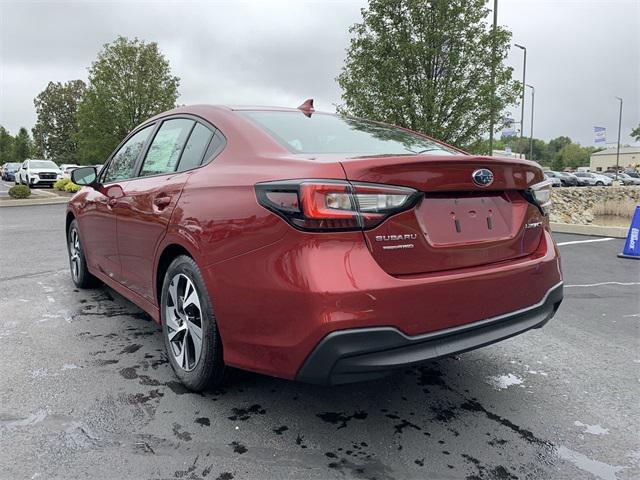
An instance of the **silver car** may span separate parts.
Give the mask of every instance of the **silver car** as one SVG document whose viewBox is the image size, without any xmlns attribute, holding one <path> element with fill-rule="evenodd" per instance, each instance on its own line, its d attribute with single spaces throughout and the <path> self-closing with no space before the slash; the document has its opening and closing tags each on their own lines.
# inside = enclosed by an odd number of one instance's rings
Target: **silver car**
<svg viewBox="0 0 640 480">
<path fill-rule="evenodd" d="M 611 186 L 614 181 L 610 178 L 603 175 L 590 172 L 575 172 L 574 174 L 578 179 L 579 185 L 584 186 Z"/>
<path fill-rule="evenodd" d="M 550 180 L 553 187 L 558 187 L 562 186 L 562 184 L 561 179 L 550 172 L 545 171 L 544 174 L 546 179 Z"/>
<path fill-rule="evenodd" d="M 640 185 L 640 178 L 635 178 L 623 172 L 619 172 L 617 175 L 617 179 L 624 185 Z M 602 174 L 614 180 L 616 180 L 616 172 L 606 172 Z"/>
</svg>

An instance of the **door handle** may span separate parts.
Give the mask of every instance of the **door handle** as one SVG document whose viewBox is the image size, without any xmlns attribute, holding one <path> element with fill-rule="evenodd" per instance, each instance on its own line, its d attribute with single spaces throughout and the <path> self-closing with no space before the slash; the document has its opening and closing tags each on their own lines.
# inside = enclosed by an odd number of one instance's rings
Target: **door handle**
<svg viewBox="0 0 640 480">
<path fill-rule="evenodd" d="M 161 210 L 165 208 L 169 205 L 171 201 L 171 197 L 167 195 L 160 195 L 156 197 L 155 197 L 153 201 L 153 203 L 157 208 Z"/>
</svg>

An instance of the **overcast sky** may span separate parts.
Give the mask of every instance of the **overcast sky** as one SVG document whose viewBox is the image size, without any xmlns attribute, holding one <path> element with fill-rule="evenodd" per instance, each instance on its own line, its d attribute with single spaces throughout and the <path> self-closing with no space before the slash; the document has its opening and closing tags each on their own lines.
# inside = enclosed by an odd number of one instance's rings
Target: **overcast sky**
<svg viewBox="0 0 640 480">
<path fill-rule="evenodd" d="M 170 61 L 173 73 L 181 78 L 179 104 L 207 103 L 260 104 L 295 106 L 312 96 L 318 109 L 333 111 L 335 104 L 340 102 L 340 91 L 335 79 L 341 68 L 349 39 L 348 26 L 361 20 L 360 11 L 367 1 L 310 1 L 196 2 L 142 1 L 40 2 L 0 0 L 0 124 L 15 134 L 20 126 L 32 127 L 35 121 L 33 99 L 50 81 L 87 80 L 87 69 L 103 45 L 121 35 L 155 41 Z M 592 145 L 592 126 L 607 126 L 607 142 L 615 142 L 617 133 L 618 103 L 614 96 L 624 97 L 622 143 L 633 143 L 629 133 L 640 121 L 640 0 L 499 0 L 499 23 L 513 31 L 513 41 L 528 47 L 527 81 L 536 87 L 534 136 L 547 140 L 565 134 L 585 145 Z M 522 51 L 513 48 L 509 60 L 518 79 L 522 72 Z M 525 135 L 529 135 L 530 96 L 528 92 L 525 113 Z M 519 119 L 519 110 L 514 106 L 513 115 Z"/>
</svg>

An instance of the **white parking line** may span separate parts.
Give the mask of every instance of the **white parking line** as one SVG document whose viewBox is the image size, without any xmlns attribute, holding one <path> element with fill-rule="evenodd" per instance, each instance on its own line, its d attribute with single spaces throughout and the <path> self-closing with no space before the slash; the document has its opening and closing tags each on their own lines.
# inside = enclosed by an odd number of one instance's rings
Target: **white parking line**
<svg viewBox="0 0 640 480">
<path fill-rule="evenodd" d="M 610 238 L 609 237 L 605 238 L 595 239 L 576 241 L 574 241 L 562 242 L 556 244 L 559 246 L 587 243 L 600 242 L 614 240 L 614 238 Z"/>
<path fill-rule="evenodd" d="M 564 288 L 585 287 L 594 287 L 608 285 L 631 286 L 636 285 L 640 285 L 640 282 L 619 282 L 612 281 L 608 282 L 604 282 L 592 284 L 574 285 L 565 285 Z"/>
</svg>

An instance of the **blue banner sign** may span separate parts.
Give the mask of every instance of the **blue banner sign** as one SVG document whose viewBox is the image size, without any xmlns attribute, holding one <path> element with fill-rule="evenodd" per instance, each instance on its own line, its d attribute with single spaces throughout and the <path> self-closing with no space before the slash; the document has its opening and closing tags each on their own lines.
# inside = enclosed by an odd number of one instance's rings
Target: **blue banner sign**
<svg viewBox="0 0 640 480">
<path fill-rule="evenodd" d="M 606 128 L 604 127 L 599 127 L 595 126 L 593 127 L 594 131 L 594 143 L 606 143 Z"/>
</svg>

